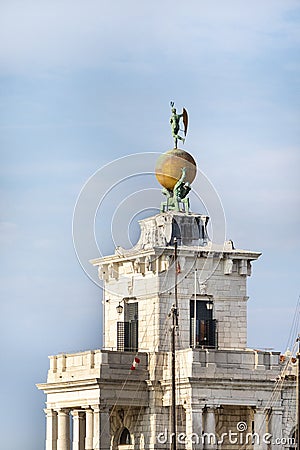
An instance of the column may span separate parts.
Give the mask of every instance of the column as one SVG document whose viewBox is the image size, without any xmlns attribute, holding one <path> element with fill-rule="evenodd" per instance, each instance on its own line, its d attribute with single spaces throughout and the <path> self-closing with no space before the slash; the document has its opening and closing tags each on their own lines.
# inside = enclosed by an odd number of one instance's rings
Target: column
<svg viewBox="0 0 300 450">
<path fill-rule="evenodd" d="M 215 407 L 208 407 L 206 408 L 205 421 L 205 426 L 204 433 L 203 437 L 205 437 L 204 444 L 204 449 L 207 450 L 215 450 L 217 447 L 216 425 L 215 414 Z"/>
<path fill-rule="evenodd" d="M 85 413 L 86 415 L 86 419 L 85 446 L 85 450 L 93 450 L 93 410 L 91 409 L 87 409 Z"/>
<path fill-rule="evenodd" d="M 59 410 L 58 411 L 58 433 L 57 446 L 57 450 L 70 450 L 70 424 L 69 411 L 65 409 L 61 409 Z"/>
<path fill-rule="evenodd" d="M 281 408 L 272 408 L 271 411 L 270 423 L 269 432 L 272 436 L 273 437 L 269 440 L 272 442 L 270 448 L 272 450 L 281 450 L 283 449 L 282 440 L 281 443 L 276 444 L 276 440 L 278 440 L 282 439 L 282 421 L 283 409 Z"/>
<path fill-rule="evenodd" d="M 110 416 L 108 410 L 103 409 L 98 406 L 93 407 L 94 412 L 93 414 L 94 418 L 93 423 L 93 450 L 110 450 Z"/>
<path fill-rule="evenodd" d="M 84 442 L 85 434 L 85 426 L 83 412 L 79 410 L 73 410 L 71 413 L 73 417 L 73 433 L 72 450 L 84 450 L 84 446 L 85 440 Z"/>
<path fill-rule="evenodd" d="M 46 450 L 57 450 L 57 412 L 51 409 L 45 409 L 46 417 Z"/>
<path fill-rule="evenodd" d="M 199 407 L 199 405 L 192 406 L 192 407 L 186 410 L 186 431 L 187 441 L 186 448 L 187 450 L 198 449 L 203 449 L 202 441 L 203 419 L 203 408 Z"/>
<path fill-rule="evenodd" d="M 268 444 L 264 442 L 264 436 L 266 435 L 267 431 L 267 426 L 266 415 L 264 409 L 265 408 L 260 407 L 255 409 L 254 418 L 254 450 L 267 450 L 268 446 L 266 445 Z"/>
</svg>

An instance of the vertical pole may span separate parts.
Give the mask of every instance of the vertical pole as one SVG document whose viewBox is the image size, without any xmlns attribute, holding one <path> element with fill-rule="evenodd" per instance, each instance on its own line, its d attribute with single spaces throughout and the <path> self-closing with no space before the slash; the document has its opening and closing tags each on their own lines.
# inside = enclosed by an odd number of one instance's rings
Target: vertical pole
<svg viewBox="0 0 300 450">
<path fill-rule="evenodd" d="M 172 348 L 172 405 L 171 409 L 172 419 L 172 431 L 171 446 L 171 450 L 176 450 L 176 377 L 176 371 L 175 360 L 176 356 L 175 351 L 175 344 L 176 322 L 176 309 L 174 305 L 172 308 L 172 336 L 171 340 Z"/>
<path fill-rule="evenodd" d="M 172 326 L 171 341 L 172 363 L 172 375 L 171 403 L 172 425 L 171 446 L 171 450 L 176 450 L 177 446 L 176 425 L 176 342 L 175 342 L 177 327 L 178 329 L 178 294 L 177 287 L 178 273 L 177 250 L 177 240 L 178 239 L 174 238 L 174 249 L 175 253 L 174 256 L 175 278 L 174 295 L 175 293 L 175 301 L 171 311 L 172 317 Z"/>
<path fill-rule="evenodd" d="M 193 347 L 196 348 L 197 330 L 197 303 L 196 299 L 197 285 L 197 268 L 195 268 L 194 277 L 194 322 L 193 333 L 194 343 Z"/>
<path fill-rule="evenodd" d="M 106 325 L 105 320 L 105 312 L 106 304 L 105 306 L 106 299 L 105 290 L 106 286 L 104 285 L 103 291 L 102 304 L 102 324 L 103 328 L 102 333 L 102 348 L 104 349 L 106 348 L 105 335 L 105 329 Z M 106 283 L 105 281 L 104 279 L 104 283 Z"/>
<path fill-rule="evenodd" d="M 300 336 L 299 334 L 297 340 L 298 344 L 298 348 L 297 357 L 298 361 L 297 374 L 297 422 L 296 435 L 297 449 L 299 450 L 300 448 Z"/>
<path fill-rule="evenodd" d="M 174 248 L 175 272 L 175 285 L 174 289 L 175 299 L 175 305 L 176 311 L 177 313 L 178 305 L 178 292 L 177 288 L 178 278 L 178 244 L 176 236 L 174 239 Z"/>
</svg>

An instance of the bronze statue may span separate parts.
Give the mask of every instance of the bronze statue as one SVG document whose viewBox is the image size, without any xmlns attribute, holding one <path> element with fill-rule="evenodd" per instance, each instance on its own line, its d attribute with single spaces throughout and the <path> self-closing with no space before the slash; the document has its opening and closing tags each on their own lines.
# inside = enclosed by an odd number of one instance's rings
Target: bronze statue
<svg viewBox="0 0 300 450">
<path fill-rule="evenodd" d="M 188 116 L 187 112 L 185 108 L 183 108 L 182 114 L 177 114 L 176 108 L 174 106 L 174 102 L 170 102 L 171 107 L 172 115 L 170 119 L 170 122 L 172 130 L 172 135 L 174 139 L 174 148 L 177 148 L 177 144 L 178 140 L 179 140 L 183 141 L 183 145 L 184 144 L 188 126 Z M 182 118 L 184 126 L 184 130 L 180 130 L 180 119 Z M 180 131 L 184 131 L 184 138 L 178 134 L 179 132 Z"/>
<path fill-rule="evenodd" d="M 188 115 L 186 109 L 183 108 L 182 114 L 177 114 L 174 102 L 170 102 L 172 113 L 170 120 L 175 147 L 163 154 L 159 157 L 156 165 L 155 172 L 157 178 L 159 182 L 163 187 L 163 193 L 167 199 L 161 203 L 161 212 L 173 211 L 189 213 L 190 205 L 188 195 L 191 190 L 191 185 L 196 175 L 197 167 L 194 158 L 186 151 L 177 148 L 178 140 L 185 141 L 185 137 L 187 133 L 188 125 Z M 183 120 L 184 129 L 180 130 L 180 120 Z M 178 135 L 180 131 L 184 131 L 184 137 Z"/>
<path fill-rule="evenodd" d="M 173 210 L 179 212 L 183 212 L 188 213 L 190 205 L 189 200 L 187 196 L 191 189 L 190 182 L 185 181 L 186 175 L 186 168 L 184 167 L 180 170 L 182 170 L 182 174 L 180 178 L 176 183 L 172 191 L 163 187 L 163 194 L 167 196 L 167 200 L 161 204 L 161 212 Z"/>
</svg>

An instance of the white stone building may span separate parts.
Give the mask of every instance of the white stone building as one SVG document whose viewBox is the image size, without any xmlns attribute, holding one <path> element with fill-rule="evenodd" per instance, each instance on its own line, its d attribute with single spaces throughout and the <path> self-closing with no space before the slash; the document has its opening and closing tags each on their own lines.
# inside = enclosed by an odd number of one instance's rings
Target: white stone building
<svg viewBox="0 0 300 450">
<path fill-rule="evenodd" d="M 37 386 L 46 393 L 46 450 L 79 450 L 138 449 L 145 450 L 170 448 L 170 407 L 171 395 L 170 312 L 174 299 L 174 236 L 178 242 L 178 295 L 179 323 L 177 336 L 176 367 L 177 442 L 180 449 L 232 449 L 276 450 L 294 448 L 289 440 L 294 432 L 296 409 L 296 364 L 276 352 L 262 351 L 247 348 L 247 277 L 251 275 L 251 263 L 260 257 L 260 253 L 235 249 L 229 240 L 222 249 L 209 241 L 206 229 L 208 217 L 189 213 L 165 212 L 141 221 L 141 236 L 136 246 L 130 250 L 117 249 L 114 255 L 91 261 L 104 283 L 104 349 L 50 356 L 50 367 L 46 383 Z M 131 370 L 134 358 L 138 358 L 135 370 Z"/>
</svg>

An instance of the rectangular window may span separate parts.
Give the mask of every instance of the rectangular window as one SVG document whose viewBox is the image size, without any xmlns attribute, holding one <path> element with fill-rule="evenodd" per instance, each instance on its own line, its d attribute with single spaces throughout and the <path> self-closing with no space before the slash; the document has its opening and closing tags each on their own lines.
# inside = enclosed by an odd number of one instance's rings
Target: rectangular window
<svg viewBox="0 0 300 450">
<path fill-rule="evenodd" d="M 190 344 L 192 347 L 215 348 L 217 344 L 216 333 L 216 321 L 213 317 L 213 304 L 210 300 L 204 299 L 196 300 L 196 312 L 195 309 L 195 300 L 190 300 Z"/>
<path fill-rule="evenodd" d="M 130 303 L 125 302 L 124 307 L 124 322 L 117 322 L 117 351 L 138 351 L 138 302 Z"/>
</svg>

